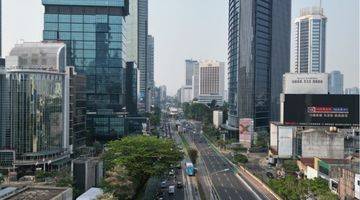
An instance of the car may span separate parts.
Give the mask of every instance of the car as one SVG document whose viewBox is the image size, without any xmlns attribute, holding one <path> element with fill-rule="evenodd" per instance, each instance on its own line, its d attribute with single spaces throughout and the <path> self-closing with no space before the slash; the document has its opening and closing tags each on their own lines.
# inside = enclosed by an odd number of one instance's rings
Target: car
<svg viewBox="0 0 360 200">
<path fill-rule="evenodd" d="M 175 175 L 175 172 L 172 168 L 169 173 L 170 177 L 171 176 Z"/>
<path fill-rule="evenodd" d="M 270 172 L 266 172 L 266 176 L 269 178 L 273 179 L 274 177 L 274 175 Z"/>
<path fill-rule="evenodd" d="M 182 182 L 178 181 L 177 184 L 177 188 L 182 188 L 183 186 Z"/>
<path fill-rule="evenodd" d="M 169 195 L 173 195 L 175 192 L 175 187 L 176 186 L 173 185 L 169 186 L 168 191 Z"/>
<path fill-rule="evenodd" d="M 162 181 L 161 184 L 161 188 L 166 188 L 166 181 Z"/>
</svg>

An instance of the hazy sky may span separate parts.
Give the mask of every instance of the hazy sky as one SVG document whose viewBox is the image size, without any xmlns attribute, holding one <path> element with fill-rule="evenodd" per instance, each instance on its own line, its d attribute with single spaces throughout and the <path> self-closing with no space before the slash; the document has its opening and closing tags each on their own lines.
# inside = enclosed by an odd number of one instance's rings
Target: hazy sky
<svg viewBox="0 0 360 200">
<path fill-rule="evenodd" d="M 227 36 L 228 0 L 149 0 L 149 33 L 155 37 L 155 81 L 157 85 L 163 84 L 167 85 L 170 94 L 175 94 L 176 90 L 185 83 L 185 59 L 191 58 L 196 59 L 215 59 L 221 61 L 227 62 Z M 325 13 L 328 18 L 327 28 L 326 71 L 336 70 L 340 70 L 345 74 L 344 87 L 351 87 L 359 84 L 359 0 L 323 0 L 322 3 Z M 40 41 L 42 38 L 43 20 L 43 8 L 41 4 L 41 0 L 3 0 L 3 56 L 6 56 L 15 43 L 22 39 L 26 41 Z M 293 18 L 299 15 L 299 10 L 304 7 L 319 5 L 319 0 L 293 0 L 292 11 Z"/>
</svg>

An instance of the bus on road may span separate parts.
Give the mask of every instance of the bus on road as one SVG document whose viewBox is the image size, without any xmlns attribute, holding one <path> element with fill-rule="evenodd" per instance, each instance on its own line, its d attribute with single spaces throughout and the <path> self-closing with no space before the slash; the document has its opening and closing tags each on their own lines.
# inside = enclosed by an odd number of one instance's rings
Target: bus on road
<svg viewBox="0 0 360 200">
<path fill-rule="evenodd" d="M 194 176 L 195 174 L 195 169 L 193 163 L 189 162 L 186 162 L 185 165 L 185 170 L 187 175 L 190 176 Z"/>
</svg>

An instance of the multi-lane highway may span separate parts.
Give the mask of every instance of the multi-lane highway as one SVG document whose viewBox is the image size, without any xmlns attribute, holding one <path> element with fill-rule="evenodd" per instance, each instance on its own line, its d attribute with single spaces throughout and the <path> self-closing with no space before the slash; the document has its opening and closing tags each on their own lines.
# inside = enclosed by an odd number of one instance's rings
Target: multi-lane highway
<svg viewBox="0 0 360 200">
<path fill-rule="evenodd" d="M 265 196 L 264 192 L 258 190 L 256 186 L 238 175 L 237 170 L 225 157 L 214 150 L 205 138 L 200 132 L 201 126 L 194 124 L 196 125 L 192 127 L 195 132 L 189 130 L 187 136 L 189 142 L 193 142 L 197 148 L 206 167 L 207 174 L 209 177 L 215 189 L 218 199 L 224 199 L 229 200 L 233 199 L 248 200 L 273 199 L 273 198 Z"/>
</svg>

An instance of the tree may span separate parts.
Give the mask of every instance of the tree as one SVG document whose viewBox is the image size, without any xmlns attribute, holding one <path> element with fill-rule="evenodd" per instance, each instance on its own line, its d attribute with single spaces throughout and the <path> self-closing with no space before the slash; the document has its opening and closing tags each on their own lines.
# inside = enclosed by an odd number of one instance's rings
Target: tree
<svg viewBox="0 0 360 200">
<path fill-rule="evenodd" d="M 248 161 L 248 159 L 245 155 L 241 154 L 236 154 L 234 157 L 234 161 L 237 163 L 247 163 Z"/>
<path fill-rule="evenodd" d="M 165 139 L 161 139 L 153 136 L 145 136 L 140 135 L 136 136 L 130 136 L 122 138 L 123 139 L 109 142 L 106 147 L 106 151 L 104 154 L 105 168 L 110 169 L 118 165 L 124 166 L 128 171 L 128 173 L 135 185 L 135 188 L 140 189 L 151 176 L 157 176 L 163 174 L 163 172 L 167 170 L 181 160 L 182 154 L 177 147 L 174 141 Z"/>
<path fill-rule="evenodd" d="M 132 198 L 135 191 L 134 190 L 134 185 L 132 181 L 129 179 L 132 179 L 128 176 L 128 172 L 124 167 L 120 165 L 116 165 L 116 166 L 111 169 L 111 170 L 107 171 L 104 179 L 102 185 L 102 187 L 107 195 L 111 194 L 119 199 L 130 199 Z"/>
<path fill-rule="evenodd" d="M 286 173 L 288 173 L 292 174 L 298 171 L 299 171 L 299 169 L 295 160 L 285 160 L 283 164 L 283 166 L 285 170 Z"/>
<path fill-rule="evenodd" d="M 192 148 L 190 148 L 188 152 L 189 154 L 190 159 L 192 162 L 192 163 L 196 164 L 196 163 L 198 156 L 198 151 L 196 149 Z"/>
<path fill-rule="evenodd" d="M 223 148 L 227 147 L 226 146 L 226 144 L 224 140 L 223 139 L 219 139 L 216 141 L 217 147 L 218 145 L 220 149 Z"/>
<path fill-rule="evenodd" d="M 312 180 L 306 179 L 297 179 L 293 176 L 287 176 L 282 179 L 271 179 L 269 182 L 269 186 L 279 195 L 285 200 L 295 200 L 308 199 L 310 196 L 312 199 L 335 200 L 339 198 L 329 190 L 328 185 L 326 181 L 320 178 L 316 178 Z"/>
</svg>

